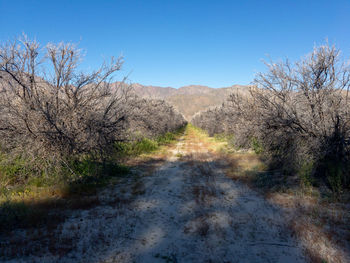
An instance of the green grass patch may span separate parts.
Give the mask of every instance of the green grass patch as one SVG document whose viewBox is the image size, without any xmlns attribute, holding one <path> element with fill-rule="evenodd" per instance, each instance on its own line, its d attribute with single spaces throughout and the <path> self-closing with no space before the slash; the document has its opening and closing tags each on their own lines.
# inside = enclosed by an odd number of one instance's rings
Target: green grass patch
<svg viewBox="0 0 350 263">
<path fill-rule="evenodd" d="M 255 137 L 254 136 L 251 140 L 251 147 L 256 154 L 260 154 L 263 153 L 264 150 L 263 147 L 262 143 Z"/>
<path fill-rule="evenodd" d="M 188 123 L 185 129 L 185 134 L 188 135 L 190 133 L 194 133 L 196 135 L 209 137 L 208 133 L 204 130 L 190 123 Z"/>
<path fill-rule="evenodd" d="M 14 184 L 1 185 L 0 190 L 0 231 L 10 230 L 17 228 L 37 227 L 37 226 L 50 224 L 59 218 L 61 214 L 59 211 L 89 207 L 99 203 L 93 198 L 98 188 L 103 187 L 111 183 L 113 179 L 128 175 L 129 171 L 128 167 L 118 164 L 109 162 L 103 163 L 86 158 L 81 160 L 73 160 L 60 167 L 54 167 L 55 174 L 48 176 L 44 173 L 40 174 L 27 174 L 26 178 L 19 181 L 14 181 Z M 9 167 L 12 163 L 7 163 L 6 171 L 11 171 L 10 175 L 15 176 L 24 169 L 17 169 L 18 162 L 13 162 L 14 168 Z M 52 211 L 56 211 L 53 216 Z"/>
<path fill-rule="evenodd" d="M 222 133 L 218 134 L 214 134 L 213 139 L 214 137 L 215 141 L 220 142 L 225 142 L 232 143 L 234 140 L 234 135 L 230 134 L 227 134 Z"/>
<path fill-rule="evenodd" d="M 162 136 L 159 136 L 156 140 L 159 145 L 166 145 L 171 143 L 175 140 L 176 140 L 178 135 L 180 134 L 176 133 L 172 133 L 168 132 Z"/>
<path fill-rule="evenodd" d="M 141 138 L 143 139 L 133 142 L 119 142 L 115 143 L 115 154 L 117 157 L 123 157 L 134 156 L 139 155 L 143 153 L 149 153 L 158 149 L 159 146 L 157 141 L 146 138 Z"/>
<path fill-rule="evenodd" d="M 175 132 L 168 132 L 163 135 L 153 138 L 143 138 L 136 141 L 126 142 L 119 142 L 115 143 L 115 158 L 120 158 L 133 156 L 137 156 L 143 154 L 147 154 L 159 150 L 160 147 L 164 145 L 168 145 L 175 142 L 178 137 L 184 133 L 185 126 L 184 127 Z"/>
<path fill-rule="evenodd" d="M 87 159 L 80 161 L 74 161 L 70 163 L 70 167 L 66 169 L 66 173 L 69 177 L 64 180 L 64 187 L 66 195 L 81 195 L 94 194 L 98 188 L 105 186 L 109 184 L 113 178 L 126 176 L 129 172 L 129 167 L 119 164 L 111 162 L 103 163 Z"/>
<path fill-rule="evenodd" d="M 0 230 L 35 226 L 56 220 L 48 218 L 52 211 L 60 207 L 60 209 L 74 209 L 91 205 L 97 200 L 90 201 L 99 188 L 106 186 L 112 183 L 116 183 L 125 176 L 129 174 L 129 167 L 125 166 L 120 163 L 120 157 L 135 156 L 156 151 L 163 145 L 167 145 L 173 143 L 184 131 L 184 127 L 173 133 L 169 132 L 153 139 L 143 138 L 137 141 L 125 143 L 116 143 L 115 148 L 115 154 L 111 155 L 107 161 L 102 162 L 86 156 L 73 156 L 64 161 L 54 163 L 40 158 L 32 159 L 21 156 L 12 157 L 0 152 Z"/>
<path fill-rule="evenodd" d="M 305 160 L 305 162 L 301 164 L 299 169 L 298 173 L 300 180 L 301 186 L 305 188 L 310 188 L 314 183 L 314 179 L 312 176 L 314 168 L 314 166 L 313 162 L 310 161 L 306 162 Z"/>
<path fill-rule="evenodd" d="M 181 153 L 176 153 L 176 155 L 175 156 L 179 158 L 182 158 L 183 156 L 183 154 Z"/>
</svg>

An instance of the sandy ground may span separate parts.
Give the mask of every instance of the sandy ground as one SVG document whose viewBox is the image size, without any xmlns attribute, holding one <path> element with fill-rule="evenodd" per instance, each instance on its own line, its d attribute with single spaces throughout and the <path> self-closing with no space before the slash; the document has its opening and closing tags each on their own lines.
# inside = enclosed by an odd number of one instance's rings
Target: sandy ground
<svg viewBox="0 0 350 263">
<path fill-rule="evenodd" d="M 55 253 L 41 253 L 40 257 L 32 254 L 8 262 L 284 262 L 305 262 L 301 246 L 292 236 L 286 225 L 282 211 L 265 200 L 249 188 L 226 177 L 209 151 L 199 143 L 193 147 L 185 147 L 194 143 L 182 138 L 169 158 L 152 173 L 144 173 L 140 170 L 135 170 L 133 176 L 114 186 L 104 190 L 99 195 L 102 204 L 88 210 L 75 211 L 60 227 L 57 243 L 69 240 L 73 247 L 69 252 Z"/>
</svg>

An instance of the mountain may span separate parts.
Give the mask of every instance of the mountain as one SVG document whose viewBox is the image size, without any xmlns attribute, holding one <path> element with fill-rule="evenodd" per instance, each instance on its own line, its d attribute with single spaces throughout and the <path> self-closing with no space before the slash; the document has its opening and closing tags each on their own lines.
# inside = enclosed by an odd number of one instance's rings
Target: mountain
<svg viewBox="0 0 350 263">
<path fill-rule="evenodd" d="M 166 100 L 167 101 L 181 112 L 187 120 L 190 120 L 195 113 L 202 111 L 210 107 L 221 105 L 227 99 L 229 95 L 238 90 L 248 90 L 248 87 L 244 86 L 240 86 L 236 85 L 231 87 L 223 88 L 208 88 L 200 89 L 196 92 L 192 89 L 187 90 L 186 86 L 185 88 L 181 91 L 174 95 L 168 97 Z"/>
<path fill-rule="evenodd" d="M 188 85 L 190 86 L 179 87 L 181 88 L 177 89 L 177 94 L 192 95 L 197 94 L 201 94 L 208 93 L 214 89 L 206 86 L 196 85 Z"/>
<path fill-rule="evenodd" d="M 182 113 L 187 120 L 190 120 L 193 115 L 210 107 L 221 105 L 231 93 L 238 91 L 247 91 L 250 86 L 234 85 L 230 87 L 218 88 L 212 88 L 207 86 L 195 85 L 190 85 L 178 88 L 153 86 L 147 86 L 136 83 L 130 85 L 132 92 L 139 96 L 144 98 L 163 99 L 175 107 L 178 111 Z M 124 83 L 122 86 L 127 87 Z"/>
<path fill-rule="evenodd" d="M 132 89 L 134 93 L 141 97 L 146 98 L 166 99 L 170 96 L 174 95 L 177 93 L 177 89 L 170 87 L 147 86 L 144 86 L 140 84 L 136 83 L 131 85 Z"/>
</svg>

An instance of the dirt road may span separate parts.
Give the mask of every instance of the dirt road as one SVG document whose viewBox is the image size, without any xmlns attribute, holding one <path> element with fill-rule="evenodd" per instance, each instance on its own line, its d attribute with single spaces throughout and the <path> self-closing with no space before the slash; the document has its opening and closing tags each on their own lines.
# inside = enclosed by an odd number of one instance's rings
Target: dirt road
<svg viewBox="0 0 350 263">
<path fill-rule="evenodd" d="M 135 170 L 133 176 L 105 190 L 98 195 L 102 205 L 86 210 L 75 211 L 71 217 L 60 226 L 59 240 L 70 240 L 74 248 L 63 253 L 52 253 L 48 250 L 46 255 L 30 256 L 23 261 L 58 262 L 284 262 L 305 262 L 301 246 L 291 235 L 285 224 L 282 212 L 246 186 L 227 178 L 221 169 L 221 165 L 203 142 L 183 136 L 165 160 L 152 172 L 146 172 L 141 169 Z"/>
</svg>

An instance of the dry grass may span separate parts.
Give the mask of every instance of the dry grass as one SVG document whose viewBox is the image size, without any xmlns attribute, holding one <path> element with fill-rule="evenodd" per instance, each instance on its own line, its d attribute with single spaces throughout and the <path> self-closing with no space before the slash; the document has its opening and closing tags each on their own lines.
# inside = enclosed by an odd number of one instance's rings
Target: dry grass
<svg viewBox="0 0 350 263">
<path fill-rule="evenodd" d="M 266 171 L 267 169 L 266 165 L 262 162 L 258 155 L 252 152 L 247 152 L 245 153 L 233 153 L 227 154 L 229 153 L 220 154 L 220 159 L 225 161 L 227 165 L 226 166 L 225 172 L 227 176 L 233 179 L 241 181 L 251 185 L 253 184 L 257 173 L 261 173 Z"/>
<path fill-rule="evenodd" d="M 323 202 L 316 189 L 303 189 L 292 177 L 290 181 L 284 179 L 281 173 L 268 172 L 266 167 L 256 154 L 252 153 L 234 153 L 226 155 L 225 159 L 229 164 L 226 170 L 227 175 L 235 180 L 238 180 L 247 184 L 265 195 L 267 200 L 285 210 L 287 214 L 290 227 L 306 249 L 306 253 L 310 261 L 319 263 L 330 262 L 340 263 L 345 262 L 350 259 L 350 229 L 348 225 L 350 221 L 350 207 L 343 203 Z"/>
<path fill-rule="evenodd" d="M 310 261 L 322 263 L 327 262 L 336 262 L 334 263 L 347 262 L 350 258 L 350 228 L 347 226 L 350 221 L 350 207 L 342 204 L 323 202 L 321 198 L 315 189 L 303 189 L 295 182 L 286 181 L 282 174 L 269 172 L 261 161 L 255 154 L 248 153 L 227 155 L 226 159 L 230 166 L 226 170 L 228 176 L 247 184 L 265 195 L 268 201 L 284 209 L 288 215 L 287 219 L 290 227 L 306 249 L 306 253 Z M 266 181 L 259 180 L 263 179 Z"/>
<path fill-rule="evenodd" d="M 220 166 L 228 177 L 245 183 L 255 190 L 263 194 L 268 201 L 281 208 L 285 211 L 286 219 L 293 232 L 305 248 L 305 252 L 311 262 L 321 263 L 330 262 L 340 263 L 341 262 L 350 262 L 350 230 L 349 226 L 350 218 L 350 207 L 347 201 L 337 202 L 333 200 L 326 199 L 321 196 L 320 191 L 314 188 L 305 188 L 301 187 L 296 177 L 289 177 L 287 180 L 280 171 L 269 171 L 267 167 L 257 154 L 249 151 L 245 152 L 239 152 L 229 148 L 228 144 L 210 137 L 204 132 L 196 128 L 189 126 L 187 140 L 194 142 L 202 148 L 202 153 L 205 148 Z M 199 201 L 205 203 L 204 194 L 210 195 L 210 191 L 205 190 L 199 187 L 193 188 L 193 193 Z M 189 143 L 187 150 L 193 151 L 198 150 Z M 194 154 L 187 156 L 186 160 L 189 165 L 192 159 Z M 203 162 L 206 156 L 202 156 Z"/>
<path fill-rule="evenodd" d="M 349 225 L 350 219 L 349 206 L 345 204 L 330 202 L 323 202 L 320 198 L 311 196 L 290 194 L 273 193 L 268 196 L 269 201 L 283 208 L 289 216 L 291 228 L 307 249 L 307 254 L 312 262 L 348 262 L 350 257 L 349 253 L 350 249 L 350 230 Z"/>
</svg>

